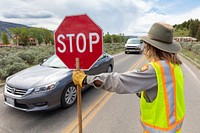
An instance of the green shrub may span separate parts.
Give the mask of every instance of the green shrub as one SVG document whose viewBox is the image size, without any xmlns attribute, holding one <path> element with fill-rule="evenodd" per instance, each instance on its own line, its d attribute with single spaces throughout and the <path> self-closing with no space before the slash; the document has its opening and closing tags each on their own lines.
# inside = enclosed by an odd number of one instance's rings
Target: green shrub
<svg viewBox="0 0 200 133">
<path fill-rule="evenodd" d="M 0 69 L 0 78 L 1 80 L 5 80 L 8 75 L 7 71 L 4 69 Z"/>
<path fill-rule="evenodd" d="M 18 72 L 24 69 L 29 67 L 30 66 L 24 63 L 15 62 L 14 64 L 10 65 L 7 66 L 6 69 L 8 76 L 9 76 Z"/>
<path fill-rule="evenodd" d="M 55 54 L 55 48 L 53 47 L 47 47 L 46 51 L 48 51 L 49 55 L 51 55 Z"/>
<path fill-rule="evenodd" d="M 39 54 L 35 60 L 34 59 L 34 63 L 35 65 L 43 62 L 43 60 L 48 58 L 50 55 L 48 54 L 42 53 L 44 54 Z"/>
<path fill-rule="evenodd" d="M 18 54 L 18 58 L 19 57 L 29 64 L 32 65 L 35 59 L 36 54 L 35 56 L 30 50 L 26 52 L 22 52 Z"/>
<path fill-rule="evenodd" d="M 200 55 L 200 44 L 196 44 L 192 46 L 192 51 L 195 53 Z"/>
<path fill-rule="evenodd" d="M 19 62 L 20 63 L 24 62 L 22 59 L 14 55 L 10 55 L 8 56 L 4 56 L 4 57 L 0 59 L 0 68 L 3 68 L 7 66 L 7 65 L 11 65 L 15 63 L 15 62 Z"/>
<path fill-rule="evenodd" d="M 42 61 L 55 53 L 54 50 L 54 46 L 40 46 L 34 47 L 36 46 L 31 47 L 31 46 L 29 47 L 11 47 L 0 48 L 0 80 L 5 80 L 7 76 L 9 76 L 28 67 L 41 63 Z"/>
<path fill-rule="evenodd" d="M 125 51 L 124 50 L 124 43 L 105 43 L 103 49 L 104 51 L 110 54 L 115 54 L 121 52 Z"/>
<path fill-rule="evenodd" d="M 0 56 L 5 57 L 3 56 L 8 56 L 9 54 L 10 53 L 5 50 L 1 48 L 0 51 Z"/>
<path fill-rule="evenodd" d="M 187 45 L 186 49 L 190 51 L 192 51 L 192 44 L 191 43 Z"/>
</svg>

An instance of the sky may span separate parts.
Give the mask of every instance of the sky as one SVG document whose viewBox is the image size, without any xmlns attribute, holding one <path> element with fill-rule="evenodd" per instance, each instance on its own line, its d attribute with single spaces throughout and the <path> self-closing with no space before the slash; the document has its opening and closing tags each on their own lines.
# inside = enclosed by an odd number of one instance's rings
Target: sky
<svg viewBox="0 0 200 133">
<path fill-rule="evenodd" d="M 104 33 L 116 34 L 135 35 L 143 35 L 147 33 L 153 23 L 157 22 L 161 22 L 168 23 L 172 25 L 182 23 L 190 19 L 200 19 L 200 0 L 0 0 L 0 20 L 10 22 L 22 24 L 33 27 L 37 27 L 44 28 L 55 31 L 66 16 L 83 14 L 87 14 L 92 20 L 102 28 Z"/>
</svg>

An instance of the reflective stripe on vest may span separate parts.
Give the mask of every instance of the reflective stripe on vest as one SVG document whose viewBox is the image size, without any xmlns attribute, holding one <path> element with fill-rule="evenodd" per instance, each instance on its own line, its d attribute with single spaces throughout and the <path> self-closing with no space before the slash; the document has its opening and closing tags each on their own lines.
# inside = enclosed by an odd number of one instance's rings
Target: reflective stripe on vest
<svg viewBox="0 0 200 133">
<path fill-rule="evenodd" d="M 167 61 L 159 61 L 161 62 L 156 62 L 150 63 L 156 71 L 156 75 L 158 84 L 158 93 L 156 99 L 151 103 L 146 102 L 144 98 L 144 92 L 142 92 L 142 95 L 140 103 L 141 105 L 141 122 L 143 127 L 146 132 L 155 133 L 175 133 L 180 130 L 183 122 L 185 111 L 184 101 L 183 97 L 184 97 L 182 93 L 183 93 L 183 77 L 182 72 L 180 68 L 180 66 L 176 65 L 176 66 L 166 62 Z M 181 79 L 178 82 L 177 79 Z M 178 92 L 178 98 L 177 95 L 177 90 Z M 179 90 L 176 89 L 178 88 Z"/>
<path fill-rule="evenodd" d="M 151 133 L 164 133 L 162 132 L 167 133 L 175 133 L 181 129 L 183 122 L 183 118 L 182 120 L 175 123 L 169 127 L 167 128 L 163 128 L 154 126 L 141 121 L 141 123 L 145 131 Z"/>
</svg>

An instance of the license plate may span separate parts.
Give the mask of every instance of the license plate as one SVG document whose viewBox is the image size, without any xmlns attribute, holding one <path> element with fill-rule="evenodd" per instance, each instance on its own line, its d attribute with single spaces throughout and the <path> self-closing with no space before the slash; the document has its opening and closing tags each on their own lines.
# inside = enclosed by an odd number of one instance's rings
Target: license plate
<svg viewBox="0 0 200 133">
<path fill-rule="evenodd" d="M 14 106 L 14 99 L 9 97 L 6 97 L 6 101 L 9 105 L 10 104 Z"/>
</svg>

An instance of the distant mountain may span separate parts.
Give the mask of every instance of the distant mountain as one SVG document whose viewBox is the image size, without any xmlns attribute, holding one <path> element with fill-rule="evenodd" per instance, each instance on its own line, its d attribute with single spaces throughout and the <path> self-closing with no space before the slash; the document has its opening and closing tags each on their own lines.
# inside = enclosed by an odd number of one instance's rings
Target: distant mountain
<svg viewBox="0 0 200 133">
<path fill-rule="evenodd" d="M 8 22 L 2 21 L 0 21 L 0 35 L 1 37 L 1 33 L 4 32 L 9 36 L 10 39 L 11 37 L 11 33 L 9 32 L 9 28 L 23 27 L 27 27 L 28 29 L 28 26 L 20 24 Z"/>
</svg>

